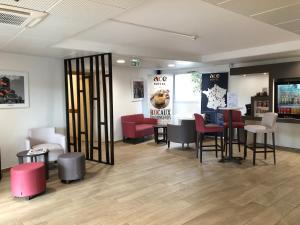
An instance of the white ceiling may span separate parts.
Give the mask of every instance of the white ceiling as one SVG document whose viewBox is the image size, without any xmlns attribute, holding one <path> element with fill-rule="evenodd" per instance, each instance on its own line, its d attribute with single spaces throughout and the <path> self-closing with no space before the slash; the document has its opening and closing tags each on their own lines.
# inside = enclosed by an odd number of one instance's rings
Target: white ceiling
<svg viewBox="0 0 300 225">
<path fill-rule="evenodd" d="M 239 62 L 284 57 L 291 57 L 300 56 L 300 37 L 297 33 L 300 28 L 300 0 L 188 0 L 50 0 L 20 0 L 16 2 L 12 0 L 0 0 L 0 4 L 6 4 L 48 12 L 49 16 L 34 28 L 24 29 L 0 24 L 0 51 L 12 52 L 63 58 L 93 52 L 113 52 L 117 57 L 131 58 L 127 56 L 136 56 L 141 58 L 145 67 L 163 67 L 176 60 L 187 60 L 197 62 L 190 67 L 203 65 L 201 63 Z M 188 35 L 197 35 L 199 39 L 193 40 L 177 33 Z"/>
<path fill-rule="evenodd" d="M 242 0 L 229 0 L 225 1 L 207 0 L 203 0 L 234 12 L 239 13 L 243 15 L 251 17 L 258 20 L 287 30 L 295 33 L 300 34 L 300 14 L 299 16 L 300 8 L 300 0 Z"/>
</svg>

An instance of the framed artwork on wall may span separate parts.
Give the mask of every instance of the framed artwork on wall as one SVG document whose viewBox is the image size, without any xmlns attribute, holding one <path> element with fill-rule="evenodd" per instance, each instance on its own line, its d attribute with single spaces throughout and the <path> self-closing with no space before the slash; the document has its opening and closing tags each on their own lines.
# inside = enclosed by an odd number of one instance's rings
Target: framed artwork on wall
<svg viewBox="0 0 300 225">
<path fill-rule="evenodd" d="M 8 71 L 0 70 L 0 108 L 20 108 L 29 107 L 29 102 L 28 81 L 28 73 L 26 72 L 12 71 Z"/>
<path fill-rule="evenodd" d="M 133 101 L 138 101 L 143 99 L 144 97 L 144 81 L 142 80 L 133 80 L 132 83 L 132 93 Z"/>
</svg>

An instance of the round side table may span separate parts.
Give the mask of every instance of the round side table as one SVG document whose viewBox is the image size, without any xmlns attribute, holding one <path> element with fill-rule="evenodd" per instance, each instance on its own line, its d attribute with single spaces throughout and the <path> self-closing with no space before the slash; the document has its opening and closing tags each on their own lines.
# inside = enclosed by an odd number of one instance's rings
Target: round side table
<svg viewBox="0 0 300 225">
<path fill-rule="evenodd" d="M 49 165 L 48 158 L 49 150 L 46 150 L 45 152 L 34 154 L 28 154 L 29 151 L 28 150 L 26 151 L 22 151 L 16 154 L 17 158 L 18 158 L 19 164 L 23 164 L 24 162 L 24 158 L 30 158 L 30 161 L 33 162 L 37 162 L 37 157 L 39 156 L 43 156 L 44 158 L 46 173 L 46 177 L 48 180 L 49 176 Z"/>
</svg>

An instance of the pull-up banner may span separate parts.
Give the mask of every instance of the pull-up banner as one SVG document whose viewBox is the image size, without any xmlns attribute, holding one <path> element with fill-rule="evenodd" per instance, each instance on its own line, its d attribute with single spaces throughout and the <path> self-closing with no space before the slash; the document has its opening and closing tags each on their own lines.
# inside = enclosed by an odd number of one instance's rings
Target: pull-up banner
<svg viewBox="0 0 300 225">
<path fill-rule="evenodd" d="M 172 120 L 173 100 L 172 102 L 173 96 L 173 75 L 162 74 L 158 74 L 160 75 L 149 76 L 148 85 L 149 89 L 149 102 L 150 116 L 151 118 L 155 118 L 159 120 L 159 123 L 167 123 L 171 121 Z"/>
<path fill-rule="evenodd" d="M 207 74 L 202 74 L 202 80 L 201 109 L 201 113 L 206 114 L 210 114 L 212 118 L 213 117 L 211 122 L 217 122 L 217 116 L 216 114 L 218 107 L 226 107 L 227 103 L 228 78 L 228 73 L 209 73 Z"/>
</svg>

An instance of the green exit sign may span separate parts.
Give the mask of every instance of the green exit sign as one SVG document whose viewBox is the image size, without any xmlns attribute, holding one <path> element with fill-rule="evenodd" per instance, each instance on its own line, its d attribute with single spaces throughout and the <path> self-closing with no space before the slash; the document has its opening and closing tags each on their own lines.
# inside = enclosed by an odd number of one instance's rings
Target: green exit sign
<svg viewBox="0 0 300 225">
<path fill-rule="evenodd" d="M 139 67 L 140 65 L 140 60 L 138 59 L 132 59 L 131 62 L 131 66 L 135 67 Z"/>
</svg>

